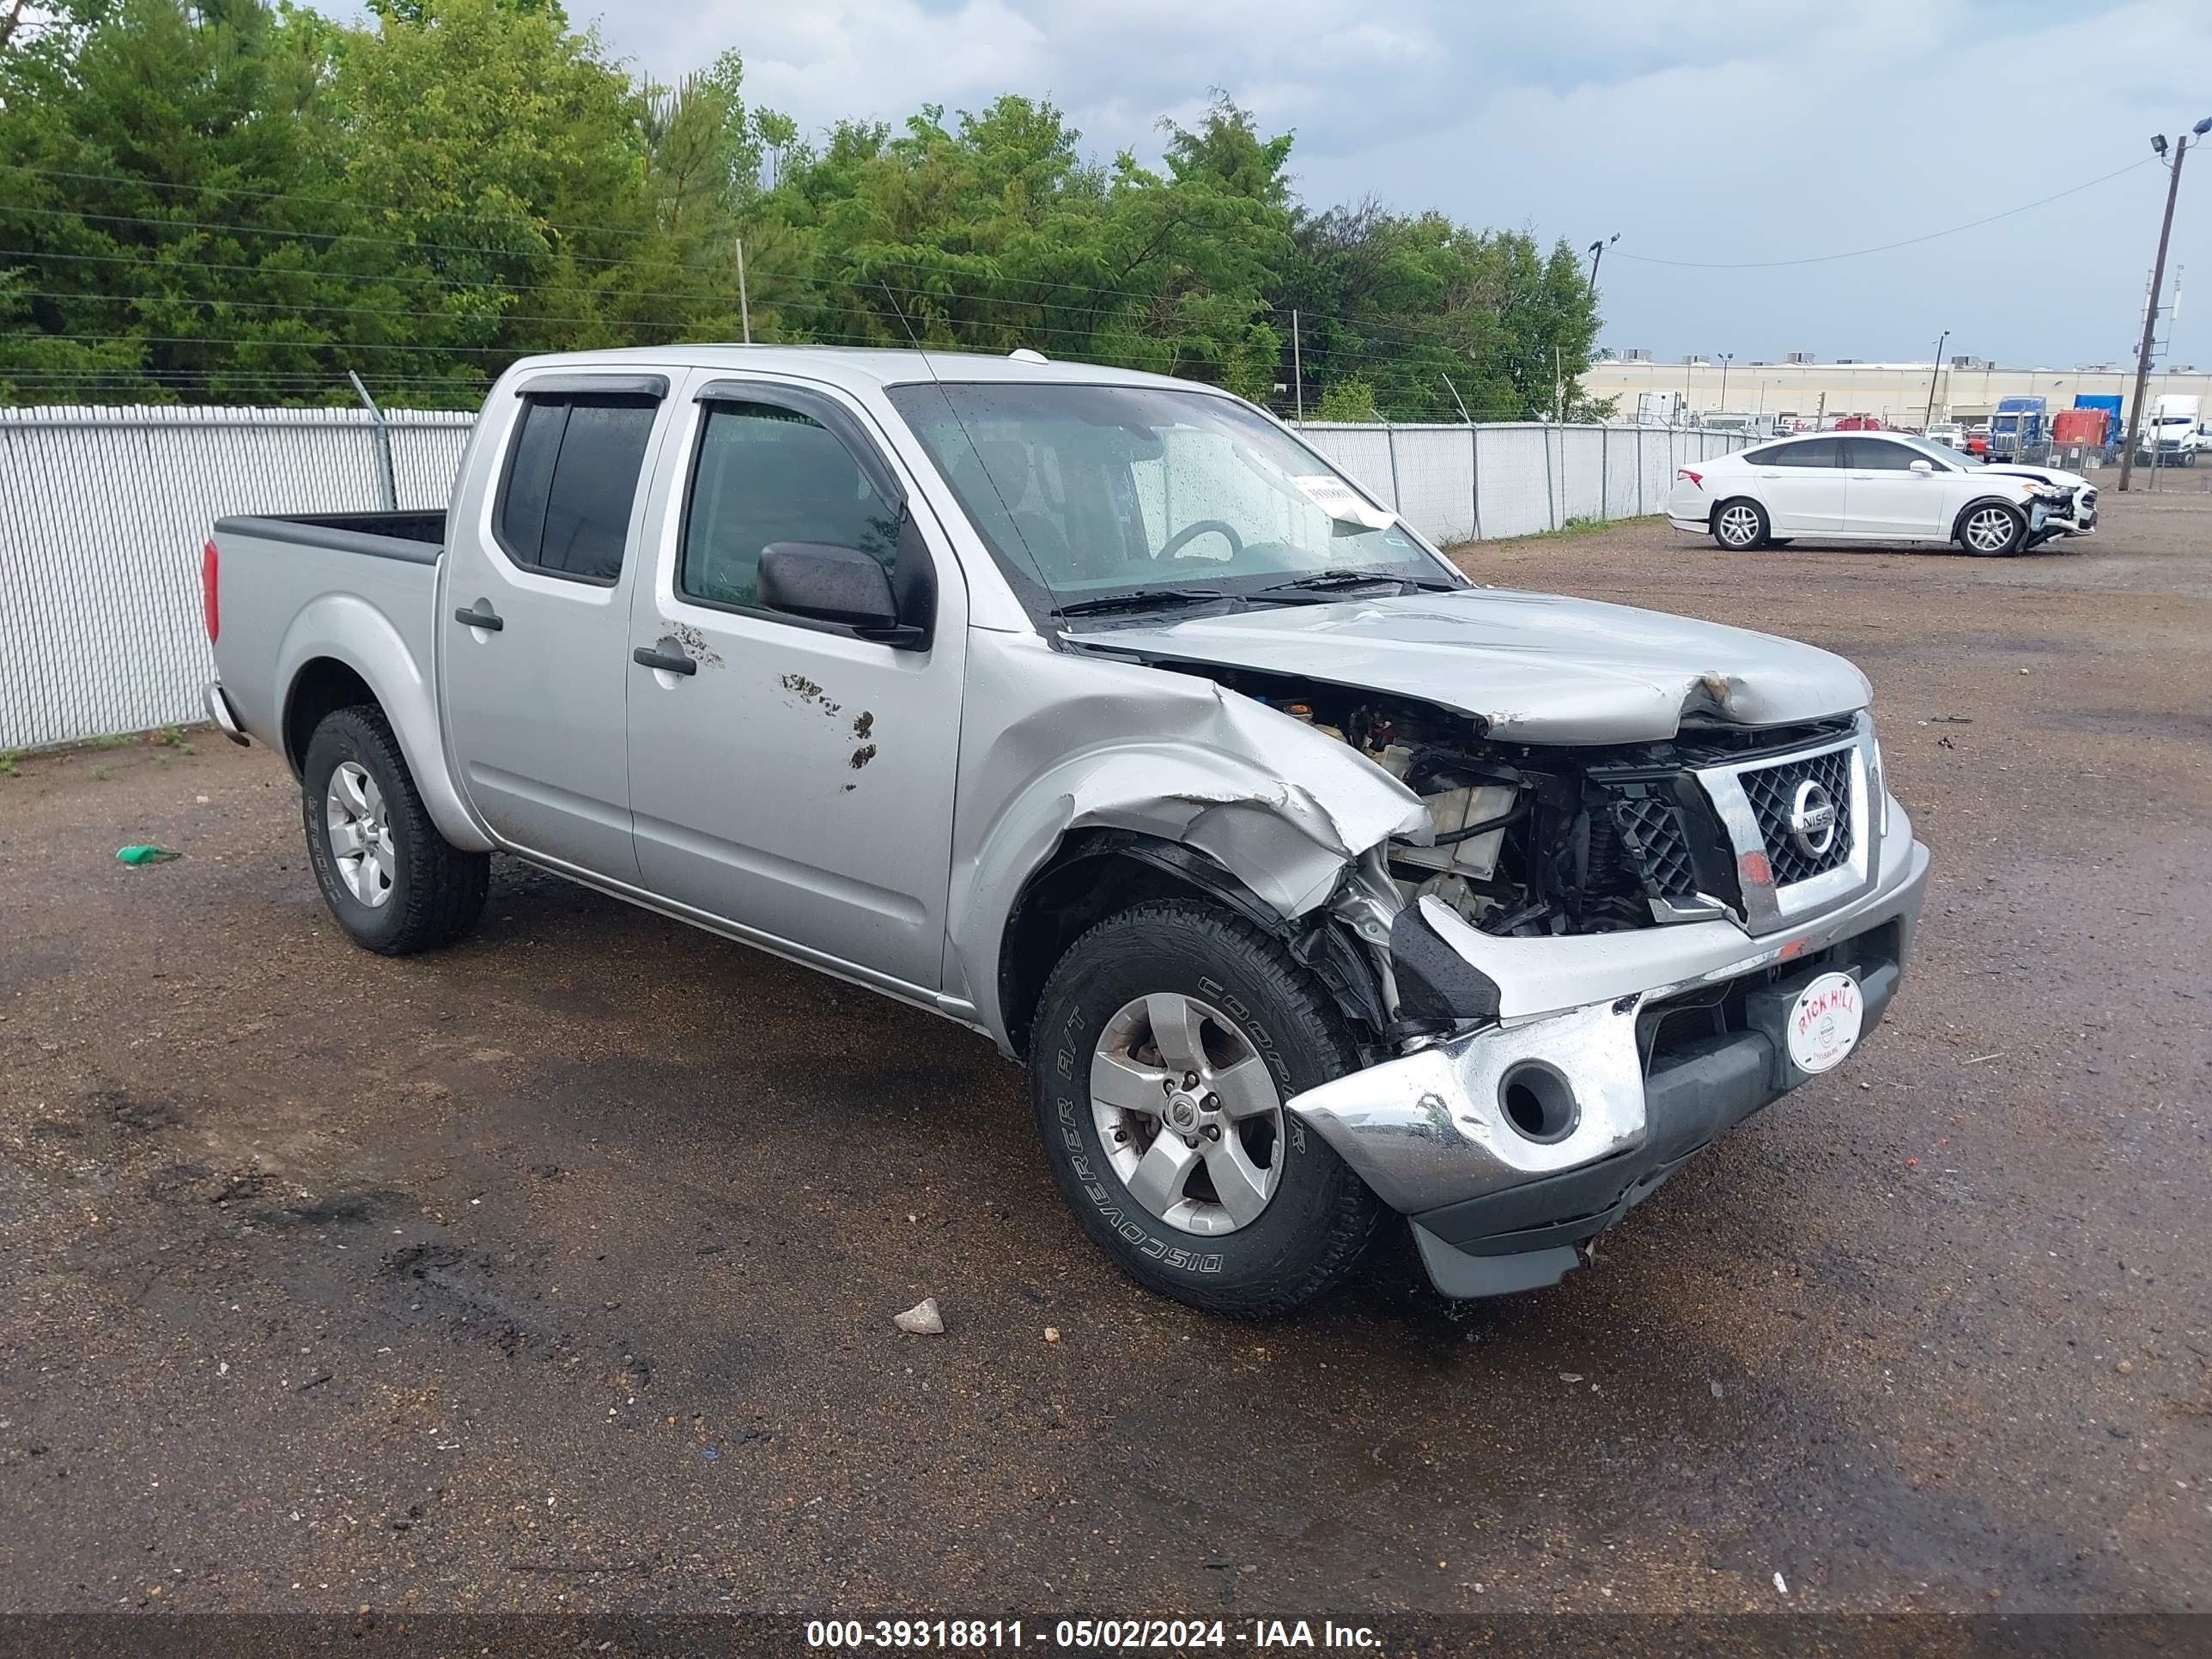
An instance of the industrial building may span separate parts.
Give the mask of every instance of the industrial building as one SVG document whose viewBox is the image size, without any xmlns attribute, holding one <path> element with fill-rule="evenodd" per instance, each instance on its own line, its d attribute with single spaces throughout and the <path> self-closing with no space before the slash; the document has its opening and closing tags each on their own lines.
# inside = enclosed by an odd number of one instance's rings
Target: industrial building
<svg viewBox="0 0 2212 1659">
<path fill-rule="evenodd" d="M 1934 420 L 1986 421 L 2003 397 L 2042 396 L 2054 410 L 2071 406 L 2080 394 L 2133 396 L 2133 362 L 2031 368 L 2003 367 L 1975 357 L 1953 356 L 1938 367 L 1928 362 L 1814 361 L 1808 352 L 1783 362 L 1724 361 L 1718 356 L 1656 360 L 1645 351 L 1606 351 L 1583 377 L 1584 390 L 1594 398 L 1616 399 L 1617 419 L 1637 420 L 1650 393 L 1662 407 L 1699 416 L 1722 411 L 1791 416 L 1802 422 L 1855 415 L 1874 416 L 1887 425 L 1919 427 L 1929 416 L 1932 379 Z M 2212 365 L 2177 364 L 2151 374 L 2146 395 L 2149 401 L 2168 393 L 2198 394 L 2212 407 Z"/>
</svg>

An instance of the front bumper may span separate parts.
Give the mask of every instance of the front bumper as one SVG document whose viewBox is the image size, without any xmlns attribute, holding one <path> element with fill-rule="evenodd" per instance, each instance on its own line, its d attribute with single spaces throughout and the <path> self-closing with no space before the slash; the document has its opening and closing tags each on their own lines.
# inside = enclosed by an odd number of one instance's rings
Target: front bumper
<svg viewBox="0 0 2212 1659">
<path fill-rule="evenodd" d="M 1723 920 L 1577 939 L 1509 943 L 1549 950 L 1614 944 L 1613 962 L 1582 961 L 1584 1001 L 1516 1017 L 1510 1000 L 1500 1023 L 1310 1090 L 1288 1103 L 1394 1208 L 1407 1215 L 1433 1281 L 1449 1297 L 1498 1294 L 1553 1283 L 1578 1261 L 1577 1245 L 1612 1224 L 1720 1133 L 1808 1079 L 1789 1060 L 1780 1024 L 1802 984 L 1819 972 L 1850 971 L 1860 981 L 1866 1030 L 1876 1023 L 1895 992 L 1924 896 L 1929 859 L 1900 807 L 1887 800 L 1878 872 L 1865 891 L 1821 916 L 1755 936 Z M 1530 1081 L 1570 1091 L 1557 1133 L 1540 1139 L 1516 1126 L 1506 1103 L 1509 1087 Z"/>
<path fill-rule="evenodd" d="M 2095 490 L 2082 490 L 2064 494 L 2050 504 L 2042 528 L 2047 532 L 2076 535 L 2091 533 L 2095 527 L 2097 495 Z"/>
</svg>

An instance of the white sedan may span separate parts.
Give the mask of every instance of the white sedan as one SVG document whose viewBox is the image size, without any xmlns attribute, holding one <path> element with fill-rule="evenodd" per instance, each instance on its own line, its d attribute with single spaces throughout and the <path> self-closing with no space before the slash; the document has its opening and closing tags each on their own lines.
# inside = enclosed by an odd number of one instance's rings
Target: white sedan
<svg viewBox="0 0 2212 1659">
<path fill-rule="evenodd" d="M 1723 548 L 1742 550 L 1803 538 L 1835 542 L 1955 544 L 1969 554 L 1988 556 L 2021 552 L 2055 535 L 2086 533 L 2094 526 L 2096 490 L 2079 475 L 2042 467 L 1990 465 L 1942 444 L 1903 434 L 1852 432 L 1802 434 L 1680 468 L 1665 510 L 1674 528 L 1712 535 Z"/>
</svg>

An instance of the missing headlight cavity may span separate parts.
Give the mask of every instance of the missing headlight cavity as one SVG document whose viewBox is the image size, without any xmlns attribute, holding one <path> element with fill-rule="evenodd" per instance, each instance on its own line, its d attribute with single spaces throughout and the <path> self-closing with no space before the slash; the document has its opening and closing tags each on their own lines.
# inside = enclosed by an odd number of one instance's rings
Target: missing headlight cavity
<svg viewBox="0 0 2212 1659">
<path fill-rule="evenodd" d="M 1514 1128 L 1527 1139 L 1541 1144 L 1559 1141 L 1572 1133 L 1578 1119 L 1578 1109 L 1571 1087 L 1558 1071 L 1540 1061 L 1524 1061 L 1507 1070 L 1498 1085 L 1500 1105 Z"/>
</svg>

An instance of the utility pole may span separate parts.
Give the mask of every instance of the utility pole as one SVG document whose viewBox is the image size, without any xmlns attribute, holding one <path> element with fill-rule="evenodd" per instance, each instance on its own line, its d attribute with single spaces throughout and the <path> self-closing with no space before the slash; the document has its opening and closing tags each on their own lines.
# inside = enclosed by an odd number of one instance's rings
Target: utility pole
<svg viewBox="0 0 2212 1659">
<path fill-rule="evenodd" d="M 1732 361 L 1734 353 L 1718 354 L 1723 370 L 1721 381 L 1719 410 L 1724 413 L 1727 408 L 1726 390 L 1729 367 Z"/>
<path fill-rule="evenodd" d="M 744 258 L 742 236 L 735 240 L 737 273 L 740 292 L 741 322 L 744 343 L 749 345 L 752 343 L 750 331 Z"/>
<path fill-rule="evenodd" d="M 2130 485 L 2136 439 L 2142 420 L 2142 408 L 2154 343 L 2158 305 L 2183 162 L 2190 145 L 2190 135 L 2183 135 L 2176 143 L 2169 170 L 2169 186 L 2154 267 L 2150 295 L 2140 348 L 2133 400 L 2130 409 L 2118 489 L 2125 493 Z M 2212 117 L 2197 123 L 2191 131 L 2200 137 L 2212 129 Z M 2162 134 L 2153 137 L 2153 148 L 2162 155 L 2166 144 Z"/>
<path fill-rule="evenodd" d="M 1609 239 L 1603 239 L 1592 242 L 1587 250 L 1591 257 L 1591 266 L 1589 282 L 1589 293 L 1594 296 L 1596 279 L 1602 254 L 1606 248 L 1620 240 L 1620 233 L 1615 232 Z"/>
<path fill-rule="evenodd" d="M 1294 307 L 1292 313 L 1293 333 L 1293 382 L 1296 415 L 1295 418 L 1299 424 L 1303 424 L 1303 380 L 1300 351 L 1299 311 Z"/>
<path fill-rule="evenodd" d="M 1944 347 L 1948 340 L 1948 331 L 1947 328 L 1940 336 L 1931 370 L 1926 411 L 1923 416 L 1923 433 L 1927 425 L 1932 422 L 1932 413 L 1938 375 L 1940 371 Z"/>
</svg>

